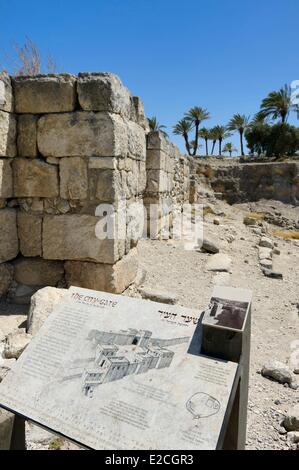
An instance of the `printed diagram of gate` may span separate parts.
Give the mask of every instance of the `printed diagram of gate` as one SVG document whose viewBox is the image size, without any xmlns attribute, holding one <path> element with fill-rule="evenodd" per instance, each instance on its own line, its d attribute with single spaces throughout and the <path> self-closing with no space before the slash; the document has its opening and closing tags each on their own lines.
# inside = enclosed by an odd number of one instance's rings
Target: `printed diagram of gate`
<svg viewBox="0 0 299 470">
<path fill-rule="evenodd" d="M 169 348 L 176 345 L 189 342 L 189 337 L 172 338 L 168 339 L 152 338 L 152 332 L 148 330 L 127 329 L 116 332 L 108 331 L 91 330 L 88 335 L 88 339 L 94 347 L 94 355 L 80 364 L 80 360 L 73 363 L 68 371 L 68 375 L 63 378 L 63 381 L 71 380 L 80 377 L 82 382 L 82 391 L 85 396 L 92 397 L 96 387 L 103 384 L 121 379 L 127 376 L 135 374 L 142 374 L 154 369 L 168 368 L 171 364 L 175 353 Z"/>
</svg>

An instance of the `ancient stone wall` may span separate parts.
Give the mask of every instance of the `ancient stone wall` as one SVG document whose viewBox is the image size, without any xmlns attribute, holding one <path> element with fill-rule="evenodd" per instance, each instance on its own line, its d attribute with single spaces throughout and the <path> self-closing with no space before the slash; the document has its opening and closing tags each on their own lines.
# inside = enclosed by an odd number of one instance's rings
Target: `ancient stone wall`
<svg viewBox="0 0 299 470">
<path fill-rule="evenodd" d="M 151 202 L 157 202 L 161 210 L 157 219 L 159 232 L 165 203 L 188 201 L 188 163 L 175 146 L 171 144 L 160 133 L 148 133 L 148 124 L 140 99 L 132 96 L 117 77 L 109 73 L 82 73 L 77 76 L 66 74 L 11 78 L 3 72 L 0 78 L 0 223 L 1 230 L 0 247 L 0 297 L 8 292 L 14 302 L 27 302 L 34 291 L 43 286 L 63 286 L 74 285 L 112 292 L 122 292 L 135 278 L 138 265 L 136 245 L 140 236 L 132 236 L 132 221 L 138 224 L 138 206 L 143 208 L 143 196 L 148 209 Z M 115 209 L 114 228 L 119 224 L 118 216 L 125 214 L 124 228 L 121 235 L 115 231 L 112 237 L 103 239 L 98 238 L 97 228 L 111 206 Z M 103 211 L 103 204 L 107 204 L 107 211 Z"/>
<path fill-rule="evenodd" d="M 144 204 L 146 209 L 148 224 L 148 231 L 153 238 L 158 236 L 165 229 L 168 233 L 168 228 L 171 228 L 174 210 L 180 210 L 184 202 L 189 202 L 189 163 L 186 157 L 182 156 L 176 146 L 168 141 L 168 140 L 161 132 L 150 132 L 147 136 L 147 156 L 146 160 L 147 182 L 144 197 Z"/>
<path fill-rule="evenodd" d="M 97 207 L 102 203 L 113 204 L 116 209 L 120 200 L 129 203 L 142 200 L 146 182 L 146 121 L 140 99 L 132 97 L 116 76 L 105 73 L 98 74 L 58 75 L 10 78 L 4 73 L 1 78 L 5 86 L 5 95 L 0 110 L 0 213 L 1 235 L 0 243 L 1 295 L 6 292 L 13 276 L 16 283 L 15 300 L 21 300 L 39 287 L 46 285 L 72 284 L 115 292 L 121 292 L 134 280 L 137 270 L 136 242 L 126 237 L 100 240 L 96 236 L 95 229 L 99 218 L 96 213 Z"/>
<path fill-rule="evenodd" d="M 271 199 L 293 204 L 299 204 L 299 164 L 297 160 L 292 161 L 253 163 L 241 163 L 235 159 L 230 159 L 220 161 L 209 159 L 209 161 L 193 162 L 192 167 L 192 172 L 200 177 L 201 180 L 209 184 L 214 191 L 220 195 L 231 204 L 239 202 L 252 201 L 257 201 L 261 199 Z"/>
</svg>

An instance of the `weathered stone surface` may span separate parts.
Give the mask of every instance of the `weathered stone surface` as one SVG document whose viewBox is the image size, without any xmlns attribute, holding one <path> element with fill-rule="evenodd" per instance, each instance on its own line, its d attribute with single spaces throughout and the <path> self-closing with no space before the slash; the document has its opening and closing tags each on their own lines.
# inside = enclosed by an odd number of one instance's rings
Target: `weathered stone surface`
<svg viewBox="0 0 299 470">
<path fill-rule="evenodd" d="M 268 362 L 268 363 L 264 365 L 261 371 L 262 375 L 266 377 L 271 378 L 276 381 L 280 383 L 286 383 L 290 385 L 294 380 L 292 373 L 289 368 L 285 364 L 275 360 L 273 360 Z"/>
<path fill-rule="evenodd" d="M 0 157 L 13 157 L 17 154 L 16 143 L 16 120 L 13 114 L 8 113 L 0 110 Z"/>
<path fill-rule="evenodd" d="M 13 184 L 12 175 L 11 160 L 9 159 L 0 159 L 0 198 L 9 198 L 13 197 Z"/>
<path fill-rule="evenodd" d="M 88 188 L 87 163 L 83 158 L 77 157 L 72 157 L 70 158 L 62 158 L 60 162 L 60 195 L 62 198 L 74 200 L 78 199 L 83 200 L 87 198 Z"/>
<path fill-rule="evenodd" d="M 13 268 L 11 265 L 7 264 L 0 264 L 0 297 L 6 295 L 12 282 L 13 278 Z"/>
<path fill-rule="evenodd" d="M 149 130 L 149 124 L 147 119 L 145 115 L 144 106 L 142 100 L 138 97 L 134 96 L 132 99 L 132 103 L 133 107 L 132 112 L 132 119 L 136 121 L 140 126 L 144 128 L 144 129 L 148 134 Z"/>
<path fill-rule="evenodd" d="M 13 80 L 15 99 L 15 111 L 18 113 L 28 113 L 37 114 L 63 112 L 74 111 L 76 100 L 76 92 L 75 88 L 76 77 L 66 74 L 60 75 L 43 75 L 31 77 L 15 77 Z"/>
<path fill-rule="evenodd" d="M 271 260 L 272 258 L 272 249 L 270 248 L 263 247 L 259 247 L 259 259 L 261 260 L 266 259 Z"/>
<path fill-rule="evenodd" d="M 260 265 L 264 268 L 268 269 L 272 269 L 273 266 L 272 261 L 273 260 L 265 259 L 261 259 L 260 261 Z"/>
<path fill-rule="evenodd" d="M 42 259 L 43 258 L 36 258 L 18 258 L 14 263 L 14 277 L 16 281 L 21 284 L 32 286 L 55 286 L 63 279 L 64 273 L 63 263 L 60 261 L 51 261 Z"/>
<path fill-rule="evenodd" d="M 38 332 L 40 328 L 43 324 L 46 319 L 52 312 L 55 307 L 62 299 L 67 290 L 63 289 L 60 289 L 52 287 L 46 287 L 39 290 L 32 296 L 31 301 L 30 308 L 28 316 L 27 325 L 27 330 L 33 337 Z"/>
<path fill-rule="evenodd" d="M 265 247 L 271 249 L 273 248 L 273 243 L 271 239 L 267 237 L 262 237 L 259 244 L 261 247 Z"/>
<path fill-rule="evenodd" d="M 18 156 L 23 157 L 29 157 L 33 158 L 37 156 L 37 123 L 38 117 L 34 115 L 29 114 L 25 114 L 18 117 L 18 125 L 17 127 L 18 131 L 17 136 L 17 140 Z"/>
<path fill-rule="evenodd" d="M 10 77 L 7 73 L 3 71 L 4 72 L 0 72 L 0 110 L 8 112 L 13 112 L 13 95 Z"/>
<path fill-rule="evenodd" d="M 43 226 L 43 256 L 45 259 L 62 260 L 73 260 L 92 261 L 111 264 L 118 260 L 124 251 L 125 240 L 118 241 L 113 239 L 100 239 L 96 237 L 96 226 L 101 221 L 99 217 L 77 214 L 72 215 L 50 216 L 45 216 Z"/>
<path fill-rule="evenodd" d="M 169 153 L 169 148 L 170 144 L 169 143 L 162 133 L 158 131 L 153 131 L 148 134 L 147 139 L 147 148 L 150 149 L 161 150 L 165 152 L 165 153 Z"/>
<path fill-rule="evenodd" d="M 221 271 L 230 272 L 231 268 L 231 259 L 228 255 L 221 253 L 219 253 L 212 256 L 211 256 L 207 263 L 206 267 L 208 271 Z"/>
<path fill-rule="evenodd" d="M 31 335 L 26 333 L 25 330 L 24 331 L 20 331 L 16 333 L 12 333 L 7 336 L 6 339 L 5 346 L 4 355 L 6 359 L 11 359 L 13 358 L 18 359 L 19 357 L 28 345 L 32 337 Z"/>
<path fill-rule="evenodd" d="M 145 133 L 143 128 L 137 124 L 131 121 L 127 121 L 128 144 L 128 155 L 133 158 L 144 161 L 146 160 L 146 138 Z"/>
<path fill-rule="evenodd" d="M 296 405 L 290 408 L 284 420 L 283 424 L 287 431 L 299 431 L 299 404 L 296 404 Z"/>
<path fill-rule="evenodd" d="M 79 102 L 83 110 L 90 111 L 108 111 L 114 113 L 120 114 L 130 119 L 131 109 L 131 96 L 128 90 L 117 76 L 111 73 L 103 73 L 80 73 L 77 86 Z"/>
<path fill-rule="evenodd" d="M 231 283 L 230 278 L 230 274 L 227 272 L 219 272 L 213 279 L 213 281 L 214 285 L 223 286 L 229 286 Z"/>
<path fill-rule="evenodd" d="M 89 169 L 101 169 L 99 170 L 107 169 L 111 169 L 113 170 L 117 168 L 117 159 L 114 157 L 90 157 L 88 161 L 88 165 Z"/>
<path fill-rule="evenodd" d="M 14 193 L 16 197 L 41 197 L 54 198 L 59 196 L 59 189 L 58 170 L 56 166 L 48 164 L 40 160 L 33 160 L 18 158 L 13 160 L 14 186 Z"/>
<path fill-rule="evenodd" d="M 17 217 L 18 235 L 20 243 L 20 250 L 23 255 L 27 257 L 41 256 L 42 252 L 42 217 L 37 215 L 28 214 L 23 212 L 18 211 Z"/>
<path fill-rule="evenodd" d="M 56 114 L 45 116 L 39 119 L 38 126 L 38 148 L 42 155 L 54 157 L 74 157 L 76 156 L 89 157 L 125 156 L 127 153 L 128 145 L 127 128 L 122 118 L 118 115 L 105 112 L 93 113 L 95 112 L 74 112 L 76 113 Z"/>
<path fill-rule="evenodd" d="M 0 409 L 0 450 L 8 450 L 10 449 L 10 445 L 13 428 L 14 420 L 14 414 L 11 413 L 3 409 Z"/>
<path fill-rule="evenodd" d="M 177 298 L 176 294 L 158 289 L 152 289 L 144 287 L 143 288 L 139 288 L 139 293 L 141 294 L 142 298 L 150 300 L 156 302 L 174 305 L 177 303 Z"/>
<path fill-rule="evenodd" d="M 282 280 L 283 278 L 283 274 L 278 272 L 272 271 L 272 269 L 267 268 L 263 268 L 262 270 L 264 275 L 267 277 L 275 279 L 279 279 Z"/>
<path fill-rule="evenodd" d="M 112 202 L 116 200 L 124 195 L 124 191 L 121 184 L 120 176 L 118 172 L 113 170 L 103 170 L 96 173 L 96 183 L 94 197 L 98 200 L 102 202 Z"/>
<path fill-rule="evenodd" d="M 92 289 L 100 290 L 112 293 L 122 293 L 134 280 L 137 274 L 138 268 L 138 262 L 137 249 L 135 248 L 114 265 L 90 263 L 89 262 L 67 261 L 65 265 L 66 278 L 68 286 L 72 285 Z"/>
<path fill-rule="evenodd" d="M 18 253 L 19 247 L 17 232 L 16 214 L 16 210 L 12 209 L 5 209 L 0 210 L 0 225 L 1 229 L 0 246 L 0 263 L 10 260 L 16 257 Z"/>
</svg>

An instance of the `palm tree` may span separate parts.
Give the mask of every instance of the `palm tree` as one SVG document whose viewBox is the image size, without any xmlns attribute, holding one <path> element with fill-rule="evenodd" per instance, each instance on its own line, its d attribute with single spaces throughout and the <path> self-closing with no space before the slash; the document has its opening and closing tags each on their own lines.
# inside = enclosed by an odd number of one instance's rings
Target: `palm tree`
<svg viewBox="0 0 299 470">
<path fill-rule="evenodd" d="M 274 91 L 268 94 L 267 98 L 264 98 L 261 104 L 261 110 L 259 114 L 264 117 L 271 117 L 272 119 L 276 119 L 280 118 L 282 123 L 284 123 L 287 121 L 290 111 L 293 110 L 298 112 L 299 106 L 292 104 L 292 91 L 290 85 L 286 85 L 278 91 Z"/>
<path fill-rule="evenodd" d="M 216 127 L 215 127 L 211 129 L 209 135 L 209 140 L 213 141 L 212 142 L 212 146 L 211 155 L 213 155 L 215 147 L 217 140 L 218 136 L 217 138 L 217 132 Z"/>
<path fill-rule="evenodd" d="M 241 153 L 243 157 L 245 154 L 244 152 L 243 137 L 245 130 L 249 127 L 250 123 L 250 117 L 248 116 L 243 115 L 239 114 L 235 114 L 231 120 L 229 122 L 227 128 L 230 131 L 238 131 L 240 135 Z"/>
<path fill-rule="evenodd" d="M 160 125 L 158 121 L 157 120 L 156 116 L 152 116 L 154 117 L 148 118 L 148 120 L 150 131 L 158 131 L 162 133 L 165 137 L 168 137 L 168 135 L 164 129 L 166 129 L 166 126 L 164 125 Z"/>
<path fill-rule="evenodd" d="M 199 137 L 200 137 L 205 140 L 206 150 L 206 156 L 210 155 L 209 154 L 208 147 L 208 141 L 211 137 L 211 132 L 210 130 L 206 128 L 202 128 L 199 132 Z"/>
<path fill-rule="evenodd" d="M 180 119 L 174 127 L 173 125 L 173 133 L 176 135 L 182 135 L 185 141 L 185 144 L 188 155 L 191 156 L 191 150 L 188 135 L 192 128 L 192 124 L 185 119 Z"/>
<path fill-rule="evenodd" d="M 229 142 L 224 146 L 223 151 L 225 153 L 229 153 L 231 158 L 233 152 L 237 152 L 238 151 L 234 145 L 233 143 Z"/>
<path fill-rule="evenodd" d="M 196 107 L 191 108 L 186 114 L 185 112 L 185 118 L 191 125 L 195 127 L 195 142 L 193 150 L 193 156 L 195 156 L 197 151 L 198 146 L 199 128 L 201 122 L 210 118 L 210 116 L 209 112 L 205 109 L 204 108 L 195 106 Z"/>
<path fill-rule="evenodd" d="M 227 131 L 227 127 L 217 125 L 214 129 L 215 133 L 214 135 L 217 139 L 219 143 L 219 156 L 223 155 L 222 154 L 222 141 L 231 136 L 231 133 Z"/>
</svg>

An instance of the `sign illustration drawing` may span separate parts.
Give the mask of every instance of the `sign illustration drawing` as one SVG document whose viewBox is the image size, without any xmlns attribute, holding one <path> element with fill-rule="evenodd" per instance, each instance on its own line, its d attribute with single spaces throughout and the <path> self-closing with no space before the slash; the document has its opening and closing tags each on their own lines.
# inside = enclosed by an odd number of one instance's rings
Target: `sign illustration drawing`
<svg viewBox="0 0 299 470">
<path fill-rule="evenodd" d="M 99 386 L 109 382 L 120 380 L 130 375 L 144 374 L 151 370 L 167 368 L 171 365 L 175 352 L 170 348 L 179 344 L 189 342 L 190 337 L 184 337 L 165 339 L 152 337 L 152 332 L 148 330 L 139 330 L 131 328 L 127 330 L 111 331 L 90 330 L 87 339 L 90 344 L 91 342 L 93 352 L 92 356 L 86 359 L 84 364 L 79 364 L 74 360 L 71 366 L 68 375 L 63 377 L 63 381 L 81 378 L 82 392 L 85 396 L 92 398 L 94 394 L 94 390 Z"/>
</svg>

